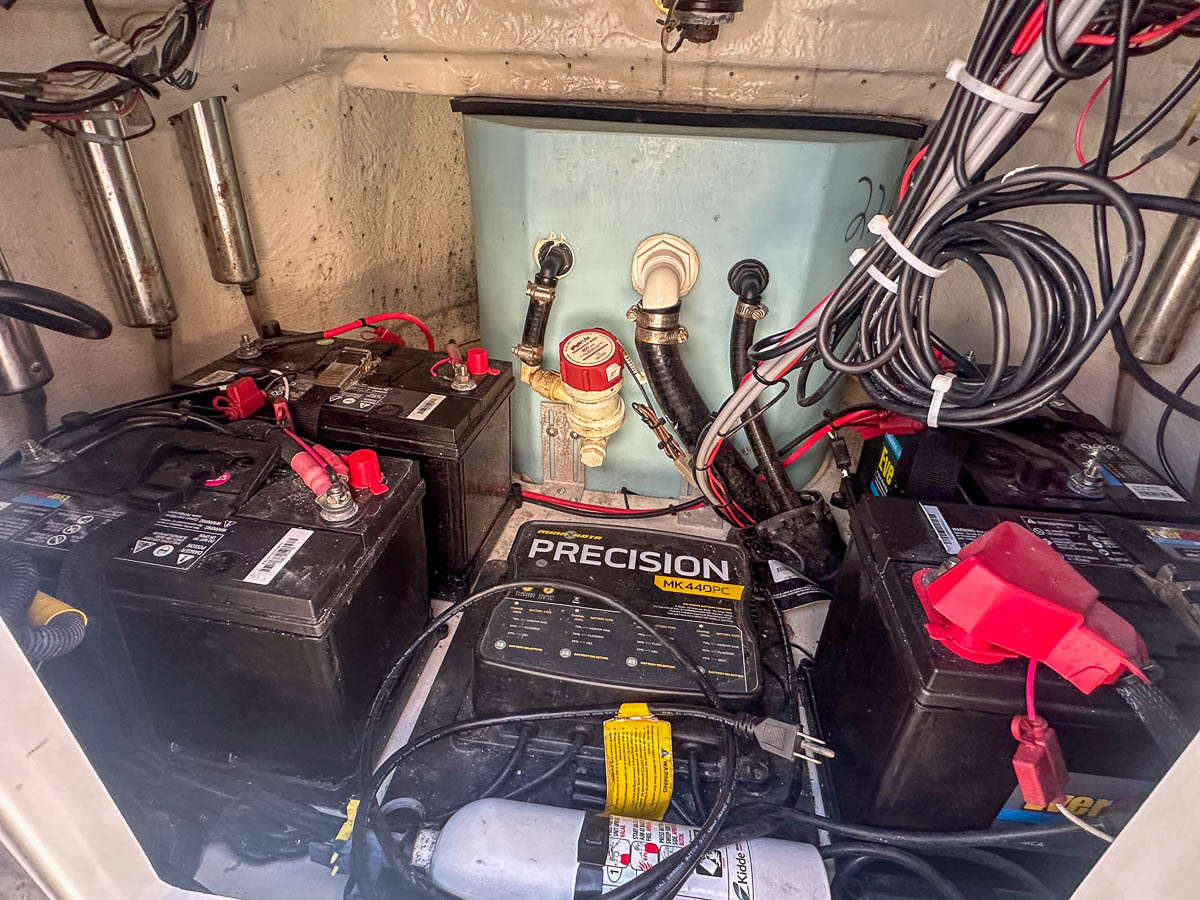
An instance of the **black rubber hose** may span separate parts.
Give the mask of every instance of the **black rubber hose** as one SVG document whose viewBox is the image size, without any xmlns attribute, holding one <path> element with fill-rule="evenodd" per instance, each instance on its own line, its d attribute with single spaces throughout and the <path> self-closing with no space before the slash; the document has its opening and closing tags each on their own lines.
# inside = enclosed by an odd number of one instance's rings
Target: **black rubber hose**
<svg viewBox="0 0 1200 900">
<path fill-rule="evenodd" d="M 528 346 L 540 348 L 544 346 L 545 336 L 550 315 L 552 304 L 530 300 L 524 322 L 521 343 Z"/>
<path fill-rule="evenodd" d="M 636 349 L 656 400 L 666 416 L 675 422 L 677 434 L 690 452 L 695 453 L 704 429 L 709 420 L 710 412 L 682 361 L 677 344 L 660 344 L 637 340 Z M 744 507 L 756 519 L 766 518 L 757 479 L 735 448 L 727 441 L 718 453 L 714 462 L 717 473 L 730 493 L 730 498 Z"/>
<path fill-rule="evenodd" d="M 21 552 L 0 546 L 0 614 L 13 628 L 24 622 L 25 615 L 38 589 L 39 575 L 32 558 Z"/>
<path fill-rule="evenodd" d="M 34 285 L 13 281 L 0 280 L 0 314 L 25 321 L 39 327 L 76 337 L 95 340 L 107 338 L 112 332 L 112 325 L 106 316 L 89 306 L 64 294 Z"/>
<path fill-rule="evenodd" d="M 546 332 L 553 303 L 553 292 L 556 288 L 560 275 L 570 268 L 571 260 L 563 245 L 554 245 L 548 251 L 534 280 L 537 285 L 551 291 L 551 298 L 549 302 L 544 302 L 531 297 L 529 301 L 522 334 L 521 345 L 537 349 L 537 364 L 540 365 Z"/>
<path fill-rule="evenodd" d="M 62 613 L 44 626 L 22 626 L 15 635 L 20 646 L 29 660 L 35 663 L 60 657 L 76 649 L 84 640 L 86 627 L 83 615 L 76 611 Z"/>
<path fill-rule="evenodd" d="M 765 499 L 771 515 L 799 507 L 801 501 L 784 468 L 756 401 L 742 417 L 745 432 L 765 482 Z M 752 366 L 747 354 L 754 338 L 756 324 L 754 320 L 735 314 L 731 331 L 730 354 L 730 364 L 732 385 L 735 392 Z"/>
<path fill-rule="evenodd" d="M 21 649 L 32 662 L 39 662 L 60 656 L 76 648 L 83 641 L 85 624 L 82 614 L 77 612 L 63 613 L 44 626 L 31 626 L 26 623 L 27 612 L 38 590 L 39 574 L 32 558 L 25 554 L 11 549 L 0 547 L 0 615 L 7 624 Z"/>
</svg>

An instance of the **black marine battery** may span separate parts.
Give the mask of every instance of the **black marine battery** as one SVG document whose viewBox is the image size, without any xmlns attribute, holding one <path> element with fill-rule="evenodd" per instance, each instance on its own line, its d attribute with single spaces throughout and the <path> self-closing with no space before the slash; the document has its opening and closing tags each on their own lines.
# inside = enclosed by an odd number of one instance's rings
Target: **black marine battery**
<svg viewBox="0 0 1200 900">
<path fill-rule="evenodd" d="M 534 521 L 520 526 L 509 556 L 509 578 L 569 582 L 598 590 L 622 600 L 670 639 L 704 672 L 718 693 L 733 706 L 746 706 L 761 690 L 759 652 L 749 611 L 751 588 L 747 558 L 740 547 L 726 542 L 620 526 Z M 659 642 L 619 611 L 572 592 L 533 585 L 508 592 L 492 609 L 476 643 L 474 694 L 477 709 L 488 714 L 533 708 L 631 700 L 694 699 L 703 696 L 699 687 Z"/>
<path fill-rule="evenodd" d="M 996 822 L 1051 818 L 1055 811 L 1026 805 L 1020 797 L 1011 761 L 1017 745 L 1009 728 L 1013 716 L 1025 714 L 1026 659 L 1012 659 L 985 666 L 962 658 L 926 634 L 927 619 L 911 582 L 915 571 L 936 567 L 1001 521 L 1015 521 L 1049 543 L 1098 590 L 1100 600 L 1133 625 L 1144 640 L 1161 677 L 1157 683 L 1192 726 L 1200 724 L 1200 639 L 1143 583 L 1134 568 L 1153 574 L 1171 562 L 1180 581 L 1200 578 L 1200 531 L 1177 523 L 1145 522 L 1116 516 L 991 508 L 947 503 L 925 504 L 906 499 L 865 497 L 854 504 L 851 518 L 852 544 L 818 647 L 813 680 L 822 724 L 836 741 L 837 758 L 830 762 L 840 809 L 847 819 L 882 826 L 925 829 L 985 828 Z M 1122 801 L 1137 804 L 1170 765 L 1151 736 L 1110 685 L 1085 695 L 1046 666 L 1039 666 L 1035 686 L 1037 710 L 1056 729 L 1071 776 L 1067 789 L 1071 809 L 1086 818 Z"/>
<path fill-rule="evenodd" d="M 330 339 L 313 342 L 286 344 L 245 359 L 232 353 L 177 380 L 178 387 L 219 384 L 242 374 L 257 375 L 268 369 L 284 373 L 291 379 L 290 396 L 300 431 L 310 438 L 334 446 L 360 446 L 416 460 L 426 487 L 424 512 L 431 571 L 440 587 L 455 595 L 468 589 L 481 559 L 479 552 L 499 520 L 511 509 L 510 397 L 514 383 L 511 363 L 492 362 L 492 373 L 474 377 L 475 386 L 466 392 L 452 389 L 448 365 L 430 371 L 446 354 L 386 343 Z"/>
<path fill-rule="evenodd" d="M 1163 476 L 1140 460 L 1105 424 L 1077 407 L 1060 395 L 1039 410 L 1002 426 L 969 432 L 946 429 L 926 429 L 910 435 L 884 435 L 865 442 L 856 476 L 860 491 L 876 496 L 895 496 L 927 501 L 953 500 L 994 506 L 1090 512 L 1177 521 L 1200 521 L 1200 506 L 1171 487 Z M 1077 477 L 1090 463 L 1096 467 L 1096 486 L 1081 490 Z"/>
<path fill-rule="evenodd" d="M 22 476 L 16 465 L 0 471 L 0 540 L 36 559 L 46 589 L 89 615 L 87 636 L 78 650 L 42 666 L 41 674 L 76 734 L 112 747 L 112 736 L 145 739 L 189 757 L 308 779 L 338 780 L 352 773 L 367 709 L 394 655 L 428 622 L 429 606 L 421 509 L 422 485 L 414 462 L 396 458 L 380 459 L 390 490 L 379 496 L 355 491 L 360 513 L 351 521 L 335 526 L 321 520 L 313 495 L 268 441 L 159 428 L 133 431 L 42 476 Z M 195 483 L 198 472 L 203 480 L 181 500 L 173 499 L 169 485 Z"/>
</svg>

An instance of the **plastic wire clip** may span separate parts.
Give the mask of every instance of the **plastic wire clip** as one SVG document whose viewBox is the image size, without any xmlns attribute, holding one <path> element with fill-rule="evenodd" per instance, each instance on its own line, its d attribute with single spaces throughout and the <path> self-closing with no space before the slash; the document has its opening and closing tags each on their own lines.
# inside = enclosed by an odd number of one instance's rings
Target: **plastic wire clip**
<svg viewBox="0 0 1200 900">
<path fill-rule="evenodd" d="M 888 217 L 881 215 L 875 215 L 867 224 L 867 230 L 883 239 L 896 254 L 910 266 L 919 272 L 931 278 L 936 278 L 945 274 L 947 270 L 929 265 L 917 256 L 890 230 Z"/>
<path fill-rule="evenodd" d="M 884 275 L 876 266 L 872 265 L 867 268 L 867 274 L 887 291 L 893 294 L 898 293 L 898 283 Z M 851 264 L 857 266 L 866 254 L 866 250 L 860 248 L 855 250 L 849 257 Z"/>
<path fill-rule="evenodd" d="M 955 375 L 950 373 L 941 373 L 932 379 L 930 386 L 933 393 L 927 415 L 926 423 L 929 428 L 937 428 L 941 408 L 946 394 L 951 388 Z"/>
<path fill-rule="evenodd" d="M 1041 110 L 1044 104 L 1021 98 L 1006 92 L 975 77 L 966 71 L 966 61 L 954 58 L 949 64 L 946 71 L 946 77 L 973 94 L 1005 108 L 1023 114 L 1038 114 Z"/>
</svg>

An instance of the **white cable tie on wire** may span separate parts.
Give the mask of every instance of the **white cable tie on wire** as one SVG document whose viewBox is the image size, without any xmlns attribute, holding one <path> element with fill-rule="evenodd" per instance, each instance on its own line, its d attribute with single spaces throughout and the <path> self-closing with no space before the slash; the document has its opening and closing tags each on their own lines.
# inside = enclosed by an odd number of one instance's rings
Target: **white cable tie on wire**
<svg viewBox="0 0 1200 900">
<path fill-rule="evenodd" d="M 867 230 L 883 239 L 893 250 L 896 254 L 910 266 L 928 277 L 937 278 L 946 273 L 946 269 L 934 267 L 926 263 L 917 256 L 890 230 L 888 217 L 881 215 L 876 215 L 867 224 Z"/>
<path fill-rule="evenodd" d="M 898 283 L 884 275 L 876 266 L 872 265 L 865 270 L 869 276 L 886 290 L 890 293 L 895 294 L 898 292 Z M 863 259 L 866 254 L 865 250 L 860 248 L 855 250 L 848 258 L 852 265 L 857 265 Z"/>
<path fill-rule="evenodd" d="M 933 394 L 928 411 L 926 423 L 929 428 L 937 428 L 940 412 L 946 394 L 951 388 L 955 375 L 951 373 L 942 373 L 933 378 L 930 385 Z"/>
<path fill-rule="evenodd" d="M 997 105 L 1022 114 L 1037 114 L 1042 110 L 1043 104 L 1018 97 L 980 80 L 969 73 L 966 69 L 966 61 L 959 59 L 953 59 L 946 69 L 946 77 L 970 92 Z"/>
</svg>

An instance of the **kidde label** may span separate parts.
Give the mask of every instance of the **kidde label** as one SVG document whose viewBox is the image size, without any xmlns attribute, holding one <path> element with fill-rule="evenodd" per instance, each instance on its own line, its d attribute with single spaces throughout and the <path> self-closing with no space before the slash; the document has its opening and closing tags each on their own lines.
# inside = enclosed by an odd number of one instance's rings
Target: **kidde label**
<svg viewBox="0 0 1200 900">
<path fill-rule="evenodd" d="M 562 353 L 570 363 L 581 366 L 591 366 L 603 363 L 609 360 L 616 352 L 616 346 L 614 340 L 606 334 L 596 331 L 578 334 L 568 339 L 562 346 Z"/>
<path fill-rule="evenodd" d="M 686 847 L 696 836 L 698 829 L 662 822 L 614 816 L 610 821 L 608 849 L 604 867 L 603 893 L 607 893 L 624 884 Z M 751 852 L 748 844 L 738 843 L 705 854 L 676 895 L 681 900 L 753 900 L 756 896 Z"/>
</svg>

